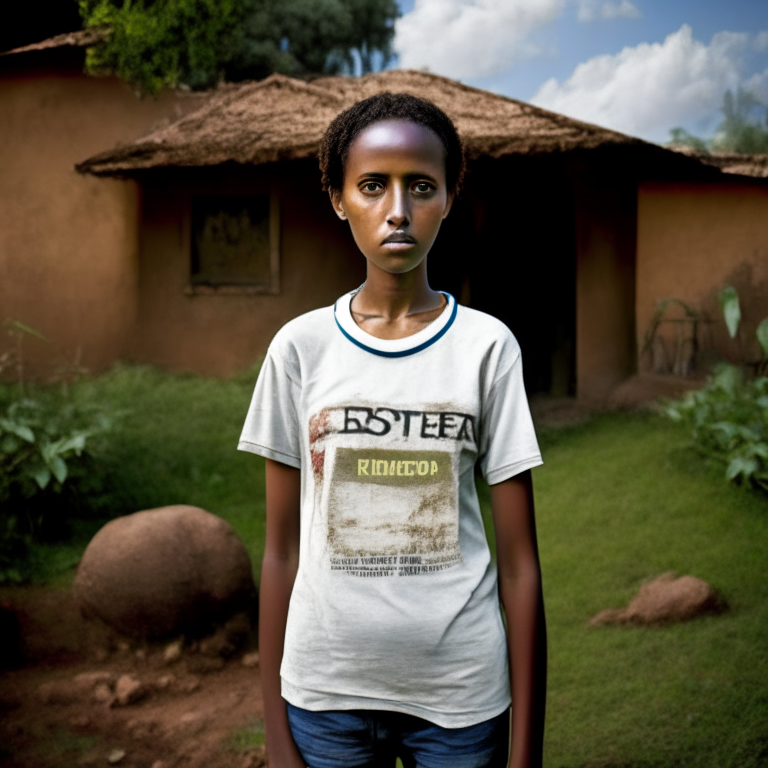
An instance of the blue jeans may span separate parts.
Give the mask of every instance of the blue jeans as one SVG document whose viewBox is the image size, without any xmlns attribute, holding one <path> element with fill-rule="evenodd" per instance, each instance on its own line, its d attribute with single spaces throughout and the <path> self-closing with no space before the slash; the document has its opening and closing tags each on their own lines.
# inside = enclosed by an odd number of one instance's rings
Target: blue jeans
<svg viewBox="0 0 768 768">
<path fill-rule="evenodd" d="M 405 768 L 505 768 L 508 761 L 509 711 L 476 725 L 457 728 L 444 728 L 412 715 L 380 710 L 324 711 L 313 712 L 287 704 L 288 720 L 294 740 L 308 768 L 394 768 L 396 758 L 400 757 Z"/>
</svg>

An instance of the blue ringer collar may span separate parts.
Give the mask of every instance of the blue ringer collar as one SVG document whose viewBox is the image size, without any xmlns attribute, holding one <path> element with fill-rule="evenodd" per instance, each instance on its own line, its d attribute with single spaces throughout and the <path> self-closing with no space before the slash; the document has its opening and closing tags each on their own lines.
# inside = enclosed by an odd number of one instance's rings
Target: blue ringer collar
<svg viewBox="0 0 768 768">
<path fill-rule="evenodd" d="M 453 296 L 445 292 L 440 291 L 446 298 L 447 302 L 442 314 L 425 328 L 413 335 L 401 339 L 389 340 L 377 338 L 360 329 L 352 317 L 350 307 L 351 301 L 357 290 L 341 297 L 334 306 L 334 317 L 337 326 L 346 339 L 367 352 L 384 358 L 400 358 L 415 354 L 431 346 L 445 335 L 454 322 L 457 315 L 458 305 Z"/>
</svg>

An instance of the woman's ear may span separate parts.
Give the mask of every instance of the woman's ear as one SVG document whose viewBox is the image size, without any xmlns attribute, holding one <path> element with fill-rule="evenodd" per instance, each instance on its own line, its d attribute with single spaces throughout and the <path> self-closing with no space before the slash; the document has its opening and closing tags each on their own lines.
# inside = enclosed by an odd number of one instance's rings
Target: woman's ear
<svg viewBox="0 0 768 768">
<path fill-rule="evenodd" d="M 344 212 L 341 200 L 341 192 L 338 190 L 330 189 L 329 194 L 332 205 L 338 217 L 342 220 L 346 220 L 347 218 L 346 213 Z"/>
<path fill-rule="evenodd" d="M 447 195 L 447 199 L 446 204 L 442 218 L 445 219 L 449 213 L 451 209 L 453 202 L 455 198 L 455 192 L 449 192 Z"/>
</svg>

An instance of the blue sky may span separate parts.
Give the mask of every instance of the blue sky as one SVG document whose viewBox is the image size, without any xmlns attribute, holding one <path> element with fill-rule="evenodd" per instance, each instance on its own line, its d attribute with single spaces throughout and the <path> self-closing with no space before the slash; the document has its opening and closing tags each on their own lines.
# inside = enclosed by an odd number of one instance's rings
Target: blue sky
<svg viewBox="0 0 768 768">
<path fill-rule="evenodd" d="M 727 88 L 747 87 L 768 107 L 768 0 L 499 0 L 400 0 L 402 15 L 396 25 L 395 45 L 401 66 L 426 69 L 477 86 L 654 141 L 667 141 L 671 127 L 682 126 L 699 135 L 712 135 L 719 121 L 723 94 Z"/>
</svg>

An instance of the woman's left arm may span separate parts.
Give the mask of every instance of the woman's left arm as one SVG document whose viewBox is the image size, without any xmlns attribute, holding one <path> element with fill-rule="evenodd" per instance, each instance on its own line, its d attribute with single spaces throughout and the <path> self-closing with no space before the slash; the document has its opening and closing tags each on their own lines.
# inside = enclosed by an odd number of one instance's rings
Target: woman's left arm
<svg viewBox="0 0 768 768">
<path fill-rule="evenodd" d="M 526 472 L 490 487 L 492 511 L 495 531 L 500 597 L 506 615 L 512 698 L 512 743 L 509 768 L 541 768 L 545 710 L 547 657 L 546 630 L 535 524 L 531 471 Z"/>
</svg>

